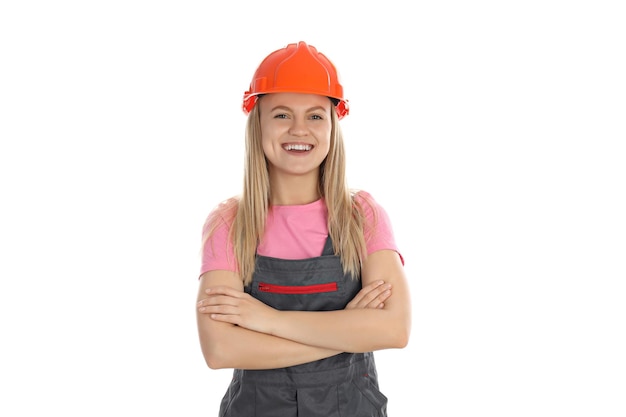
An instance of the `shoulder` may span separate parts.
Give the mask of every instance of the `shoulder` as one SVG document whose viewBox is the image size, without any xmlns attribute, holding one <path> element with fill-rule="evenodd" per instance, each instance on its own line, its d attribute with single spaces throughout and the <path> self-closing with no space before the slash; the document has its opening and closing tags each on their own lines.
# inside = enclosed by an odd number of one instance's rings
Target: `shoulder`
<svg viewBox="0 0 626 417">
<path fill-rule="evenodd" d="M 234 260 L 235 258 L 232 243 L 230 237 L 230 233 L 238 208 L 238 198 L 231 198 L 220 203 L 211 210 L 205 222 L 202 234 L 202 247 L 201 274 L 211 270 L 220 270 L 237 271 L 238 266 Z"/>
<path fill-rule="evenodd" d="M 395 240 L 392 223 L 387 212 L 383 206 L 368 192 L 362 190 L 352 194 L 356 207 L 360 212 L 364 222 L 363 227 L 368 254 L 380 250 L 386 249 L 393 250 L 399 253 Z"/>
<path fill-rule="evenodd" d="M 210 234 L 217 229 L 230 229 L 238 210 L 239 202 L 239 197 L 231 197 L 221 202 L 210 211 L 206 219 L 203 229 L 205 234 Z"/>
<path fill-rule="evenodd" d="M 352 197 L 357 201 L 359 201 L 374 200 L 373 196 L 368 191 L 360 189 L 355 189 L 351 190 Z"/>
<path fill-rule="evenodd" d="M 353 200 L 357 208 L 368 221 L 376 221 L 381 215 L 386 217 L 386 211 L 372 195 L 372 194 L 367 191 L 363 190 L 356 190 L 352 192 Z"/>
</svg>

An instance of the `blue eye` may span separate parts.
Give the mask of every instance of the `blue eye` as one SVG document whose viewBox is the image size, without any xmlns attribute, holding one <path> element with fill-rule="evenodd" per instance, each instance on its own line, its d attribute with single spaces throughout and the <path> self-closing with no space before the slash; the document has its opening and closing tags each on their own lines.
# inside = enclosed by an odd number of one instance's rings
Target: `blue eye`
<svg viewBox="0 0 626 417">
<path fill-rule="evenodd" d="M 286 119 L 287 117 L 287 115 L 285 114 L 278 114 L 273 117 L 275 118 L 282 119 Z"/>
<path fill-rule="evenodd" d="M 312 115 L 311 118 L 317 120 L 323 120 L 323 117 L 319 115 Z"/>
</svg>

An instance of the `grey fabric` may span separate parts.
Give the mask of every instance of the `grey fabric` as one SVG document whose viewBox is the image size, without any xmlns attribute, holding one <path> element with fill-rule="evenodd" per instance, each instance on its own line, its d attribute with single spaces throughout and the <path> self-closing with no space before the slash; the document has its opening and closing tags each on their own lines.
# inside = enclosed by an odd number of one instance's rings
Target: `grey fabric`
<svg viewBox="0 0 626 417">
<path fill-rule="evenodd" d="M 289 367 L 269 370 L 234 370 L 232 382 L 223 398 L 219 413 L 219 417 L 386 417 L 387 398 L 379 391 L 376 369 L 373 352 L 363 353 L 343 353 L 317 361 Z M 245 290 L 256 298 L 273 307 L 281 310 L 326 311 L 343 309 L 362 287 L 360 281 L 344 274 L 339 257 L 333 254 L 332 241 L 328 238 L 321 256 L 303 260 L 288 260 L 257 256 L 255 271 L 252 282 Z"/>
</svg>

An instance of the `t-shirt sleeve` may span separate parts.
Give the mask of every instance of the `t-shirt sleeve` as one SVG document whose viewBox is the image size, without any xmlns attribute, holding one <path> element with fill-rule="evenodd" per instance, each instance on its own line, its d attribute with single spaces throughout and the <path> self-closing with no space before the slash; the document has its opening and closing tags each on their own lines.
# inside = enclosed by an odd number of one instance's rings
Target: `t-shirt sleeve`
<svg viewBox="0 0 626 417">
<path fill-rule="evenodd" d="M 368 255 L 379 250 L 392 250 L 397 252 L 404 266 L 404 259 L 396 243 L 394 235 L 391 221 L 385 209 L 368 193 L 364 191 L 360 191 L 354 196 L 361 205 L 364 213 L 366 222 L 365 229 L 365 236 L 367 251 Z"/>
<path fill-rule="evenodd" d="M 232 242 L 229 237 L 230 224 L 226 222 L 218 211 L 213 211 L 209 216 L 203 228 L 202 238 L 203 242 L 201 256 L 200 276 L 207 271 L 216 270 L 225 270 L 238 272 L 238 267 L 235 258 Z M 209 221 L 214 220 L 218 215 L 216 226 L 213 233 L 206 239 L 204 238 L 208 228 Z"/>
</svg>

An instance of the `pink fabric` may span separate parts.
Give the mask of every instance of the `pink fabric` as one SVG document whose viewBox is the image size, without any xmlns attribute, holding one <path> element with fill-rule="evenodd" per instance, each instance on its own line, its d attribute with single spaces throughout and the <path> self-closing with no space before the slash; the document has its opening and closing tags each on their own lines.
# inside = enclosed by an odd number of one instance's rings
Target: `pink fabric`
<svg viewBox="0 0 626 417">
<path fill-rule="evenodd" d="M 274 206 L 270 209 L 267 220 L 265 233 L 257 249 L 258 255 L 286 259 L 303 259 L 320 256 L 322 252 L 328 234 L 327 221 L 327 212 L 324 200 L 320 199 L 312 203 L 304 205 Z M 361 191 L 355 195 L 355 199 L 362 203 L 368 224 L 373 224 L 375 211 L 377 216 L 376 227 L 365 235 L 368 254 L 385 249 L 393 250 L 399 253 L 404 264 L 404 262 L 396 244 L 391 223 L 386 211 L 367 192 Z M 216 230 L 212 238 L 208 240 L 203 249 L 201 263 L 200 274 L 210 270 L 228 270 L 237 272 L 238 268 L 236 264 L 232 244 L 228 238 L 228 232 L 230 225 L 224 221 Z M 373 204 L 373 210 L 363 199 L 366 195 Z M 210 215 L 220 214 L 213 211 Z"/>
</svg>

